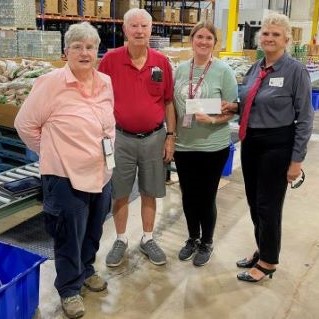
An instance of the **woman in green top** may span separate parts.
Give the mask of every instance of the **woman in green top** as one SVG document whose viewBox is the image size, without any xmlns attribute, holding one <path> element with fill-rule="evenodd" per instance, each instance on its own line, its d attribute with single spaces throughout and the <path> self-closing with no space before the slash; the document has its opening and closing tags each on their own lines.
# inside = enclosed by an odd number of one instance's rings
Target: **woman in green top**
<svg viewBox="0 0 319 319">
<path fill-rule="evenodd" d="M 212 51 L 217 41 L 216 30 L 213 24 L 209 21 L 201 21 L 191 31 L 190 38 L 193 50 L 193 58 L 179 65 L 175 73 L 174 94 L 175 107 L 178 115 L 176 149 L 174 157 L 179 178 L 182 195 L 183 208 L 187 223 L 189 237 L 186 241 L 186 245 L 179 251 L 179 260 L 190 260 L 194 254 L 193 265 L 202 266 L 209 262 L 213 248 L 213 236 L 217 214 L 215 199 L 221 175 L 229 154 L 230 132 L 228 121 L 232 118 L 233 114 L 214 115 L 201 113 L 196 113 L 192 115 L 186 115 L 186 99 L 197 99 L 220 98 L 223 104 L 237 100 L 238 90 L 234 72 L 220 60 L 212 56 Z"/>
</svg>

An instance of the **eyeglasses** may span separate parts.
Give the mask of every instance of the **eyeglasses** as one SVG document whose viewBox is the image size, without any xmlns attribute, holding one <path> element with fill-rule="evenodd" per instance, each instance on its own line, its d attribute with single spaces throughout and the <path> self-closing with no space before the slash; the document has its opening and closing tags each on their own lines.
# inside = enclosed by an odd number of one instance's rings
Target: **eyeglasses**
<svg viewBox="0 0 319 319">
<path fill-rule="evenodd" d="M 85 51 L 92 52 L 98 49 L 93 45 L 89 45 L 83 46 L 85 45 L 80 45 L 76 44 L 78 45 L 73 45 L 69 47 L 69 49 L 78 53 L 81 53 Z"/>
<path fill-rule="evenodd" d="M 291 182 L 291 188 L 294 189 L 299 188 L 303 183 L 305 179 L 305 174 L 303 170 L 301 168 L 301 176 L 297 179 L 295 181 Z"/>
</svg>

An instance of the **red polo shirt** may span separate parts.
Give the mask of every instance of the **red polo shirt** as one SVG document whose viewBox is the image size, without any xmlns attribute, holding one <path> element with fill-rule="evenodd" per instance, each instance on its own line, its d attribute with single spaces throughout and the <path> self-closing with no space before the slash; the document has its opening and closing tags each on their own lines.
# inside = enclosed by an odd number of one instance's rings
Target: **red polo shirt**
<svg viewBox="0 0 319 319">
<path fill-rule="evenodd" d="M 103 72 L 110 76 L 112 81 L 113 86 L 115 103 L 114 108 L 114 113 L 117 125 L 127 131 L 134 133 L 147 132 L 153 130 L 163 122 L 165 118 L 165 104 L 169 102 L 173 99 L 173 87 L 172 70 L 169 61 L 164 55 L 157 51 L 149 48 L 147 61 L 140 71 L 133 65 L 129 56 L 127 47 L 121 47 L 106 53 L 99 64 L 99 71 Z M 156 67 L 160 68 L 163 74 L 161 82 L 152 81 L 152 69 Z"/>
</svg>

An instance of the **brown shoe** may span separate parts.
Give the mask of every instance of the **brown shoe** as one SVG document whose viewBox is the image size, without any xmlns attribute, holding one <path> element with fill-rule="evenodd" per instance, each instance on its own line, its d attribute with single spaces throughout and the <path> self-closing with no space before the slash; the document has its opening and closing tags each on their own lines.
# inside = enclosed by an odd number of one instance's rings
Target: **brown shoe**
<svg viewBox="0 0 319 319">
<path fill-rule="evenodd" d="M 84 284 L 88 289 L 94 292 L 99 292 L 107 289 L 107 282 L 100 276 L 96 273 L 94 274 L 86 279 L 85 278 Z"/>
<path fill-rule="evenodd" d="M 79 318 L 83 316 L 85 312 L 84 304 L 83 303 L 83 299 L 80 295 L 70 296 L 72 297 L 61 298 L 62 309 L 63 307 L 64 312 L 67 317 L 72 319 L 77 318 Z"/>
</svg>

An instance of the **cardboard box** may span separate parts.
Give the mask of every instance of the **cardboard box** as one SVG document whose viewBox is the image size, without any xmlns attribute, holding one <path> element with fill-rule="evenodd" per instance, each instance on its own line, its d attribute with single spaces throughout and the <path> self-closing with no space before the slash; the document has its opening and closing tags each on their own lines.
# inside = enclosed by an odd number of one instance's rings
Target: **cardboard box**
<svg viewBox="0 0 319 319">
<path fill-rule="evenodd" d="M 58 0 L 44 0 L 44 2 L 43 13 L 48 14 L 58 14 L 59 12 Z M 42 13 L 41 10 L 41 0 L 36 0 L 36 12 L 40 14 Z"/>
<path fill-rule="evenodd" d="M 167 6 L 161 7 L 163 6 L 154 6 L 152 9 L 152 17 L 153 17 L 155 21 L 159 21 L 170 22 L 172 21 L 171 10 L 171 8 Z"/>
<path fill-rule="evenodd" d="M 19 109 L 16 105 L 8 104 L 0 104 L 0 126 L 2 126 L 10 128 L 14 128 L 14 121 Z"/>
<path fill-rule="evenodd" d="M 303 29 L 299 27 L 292 27 L 292 41 L 295 42 L 301 42 L 302 40 L 302 33 Z"/>
<path fill-rule="evenodd" d="M 116 19 L 123 19 L 124 14 L 130 9 L 133 8 L 139 8 L 139 0 L 112 0 L 115 1 L 115 11 L 113 15 L 112 16 Z M 111 7 L 111 11 L 113 8 L 113 4 Z"/>
<path fill-rule="evenodd" d="M 204 9 L 200 9 L 200 21 L 204 21 L 208 20 L 212 21 L 213 15 L 213 10 L 208 8 Z"/>
<path fill-rule="evenodd" d="M 192 23 L 194 24 L 198 22 L 198 10 L 193 8 L 184 8 L 180 10 L 180 21 L 183 23 Z"/>
<path fill-rule="evenodd" d="M 176 23 L 180 22 L 180 8 L 171 8 L 171 22 L 175 22 Z"/>
<path fill-rule="evenodd" d="M 96 7 L 96 13 L 97 17 L 102 18 L 107 18 L 105 19 L 111 18 L 111 14 L 110 16 L 111 10 L 111 0 L 97 0 Z"/>
<path fill-rule="evenodd" d="M 59 8 L 59 12 L 63 15 L 73 15 L 77 16 L 78 14 L 78 4 L 77 0 L 59 0 L 59 4 L 58 2 Z"/>
<path fill-rule="evenodd" d="M 91 17 L 95 17 L 96 15 L 96 1 L 94 0 L 82 0 L 82 15 L 84 16 Z"/>
</svg>

